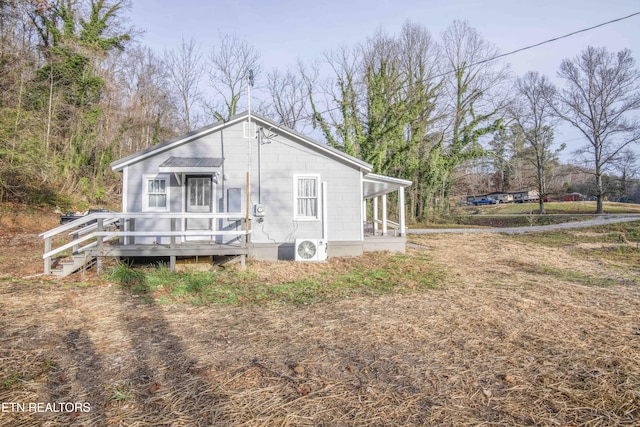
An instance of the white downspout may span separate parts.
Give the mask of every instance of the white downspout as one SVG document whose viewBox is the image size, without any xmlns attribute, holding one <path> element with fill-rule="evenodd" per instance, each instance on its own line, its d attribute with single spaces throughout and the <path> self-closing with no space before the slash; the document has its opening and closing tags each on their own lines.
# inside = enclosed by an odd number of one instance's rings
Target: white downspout
<svg viewBox="0 0 640 427">
<path fill-rule="evenodd" d="M 360 241 L 364 242 L 364 237 L 365 233 L 364 230 L 366 222 L 366 200 L 364 197 L 364 190 L 363 173 L 361 170 L 359 174 L 360 176 L 360 200 L 362 200 L 361 221 L 360 237 Z"/>
<path fill-rule="evenodd" d="M 129 211 L 128 206 L 128 197 L 129 175 L 129 166 L 125 166 L 122 172 L 123 176 L 122 199 L 122 205 L 121 209 L 123 213 L 127 213 Z M 124 217 L 120 219 L 121 228 L 122 227 L 121 231 L 129 231 L 129 225 L 127 220 Z M 129 243 L 129 238 L 121 238 L 121 243 L 125 245 Z M 140 211 L 142 211 L 143 206 L 140 206 Z M 146 186 L 146 183 L 142 184 Z"/>
<path fill-rule="evenodd" d="M 363 231 L 364 233 L 364 228 L 367 222 L 367 201 L 368 200 L 364 199 L 362 201 L 362 225 Z M 364 238 L 363 234 L 362 236 L 361 235 L 362 239 Z"/>
<path fill-rule="evenodd" d="M 129 177 L 129 167 L 125 166 L 122 171 L 123 188 L 122 191 L 122 212 L 127 214 L 128 210 L 128 191 L 129 181 L 128 183 Z M 139 210 L 142 211 L 142 205 Z"/>
<path fill-rule="evenodd" d="M 327 244 L 328 240 L 328 218 L 327 195 L 327 182 L 322 182 L 322 238 Z"/>
</svg>

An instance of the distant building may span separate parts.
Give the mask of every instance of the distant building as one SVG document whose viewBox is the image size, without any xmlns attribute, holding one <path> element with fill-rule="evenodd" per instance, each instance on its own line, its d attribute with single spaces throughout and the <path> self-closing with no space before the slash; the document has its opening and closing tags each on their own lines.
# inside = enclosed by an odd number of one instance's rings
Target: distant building
<svg viewBox="0 0 640 427">
<path fill-rule="evenodd" d="M 564 201 L 580 201 L 584 200 L 584 196 L 581 193 L 575 192 L 567 194 L 566 194 L 562 196 L 561 200 Z"/>
</svg>

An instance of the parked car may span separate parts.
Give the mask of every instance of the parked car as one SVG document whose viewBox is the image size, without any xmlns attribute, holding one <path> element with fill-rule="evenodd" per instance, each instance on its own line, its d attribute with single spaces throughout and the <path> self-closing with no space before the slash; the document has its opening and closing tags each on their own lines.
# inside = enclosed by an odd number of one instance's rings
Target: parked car
<svg viewBox="0 0 640 427">
<path fill-rule="evenodd" d="M 616 200 L 617 202 L 622 203 L 634 203 L 633 199 L 629 197 L 625 196 Z"/>
<path fill-rule="evenodd" d="M 497 204 L 498 202 L 497 200 L 490 198 L 481 198 L 483 199 L 476 200 L 472 203 L 477 206 L 480 205 Z"/>
</svg>

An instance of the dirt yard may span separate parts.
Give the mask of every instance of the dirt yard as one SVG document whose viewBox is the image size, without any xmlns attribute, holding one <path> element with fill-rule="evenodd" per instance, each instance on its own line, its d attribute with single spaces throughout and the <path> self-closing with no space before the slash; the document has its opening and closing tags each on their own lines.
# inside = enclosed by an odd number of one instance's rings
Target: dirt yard
<svg viewBox="0 0 640 427">
<path fill-rule="evenodd" d="M 148 304 L 112 283 L 92 275 L 60 281 L 31 276 L 41 272 L 41 245 L 34 225 L 8 227 L 0 239 L 0 426 L 132 425 L 141 426 L 241 425 L 248 426 L 351 426 L 493 425 L 609 426 L 640 425 L 640 268 L 605 258 L 590 257 L 571 249 L 528 244 L 521 238 L 479 234 L 431 235 L 414 239 L 409 254 L 429 253 L 432 267 L 446 272 L 439 289 L 302 306 L 210 306 Z M 288 263 L 273 264 L 273 272 L 288 268 Z"/>
</svg>

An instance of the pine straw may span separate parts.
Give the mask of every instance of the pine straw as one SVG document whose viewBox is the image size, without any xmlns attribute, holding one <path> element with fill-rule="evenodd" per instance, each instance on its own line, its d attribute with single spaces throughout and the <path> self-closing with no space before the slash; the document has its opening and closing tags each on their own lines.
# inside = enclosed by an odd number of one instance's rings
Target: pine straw
<svg viewBox="0 0 640 427">
<path fill-rule="evenodd" d="M 91 413 L 57 414 L 0 413 L 0 425 L 68 425 L 72 420 L 81 425 L 242 425 L 246 426 L 497 425 L 639 425 L 640 416 L 640 294 L 638 273 L 628 272 L 599 260 L 577 259 L 565 250 L 531 246 L 495 236 L 432 236 L 416 242 L 428 248 L 410 251 L 410 257 L 429 252 L 438 268 L 447 268 L 449 280 L 440 289 L 372 298 L 363 297 L 309 306 L 241 307 L 144 304 L 115 286 L 65 287 L 56 282 L 33 283 L 3 282 L 0 286 L 0 402 L 91 402 Z M 571 268 L 612 279 L 607 287 L 592 287 L 564 281 L 550 275 L 532 273 L 525 267 L 536 264 L 557 268 Z M 117 391 L 125 394 L 126 399 L 114 400 Z M 17 377 L 16 381 L 4 387 L 3 382 Z"/>
</svg>

